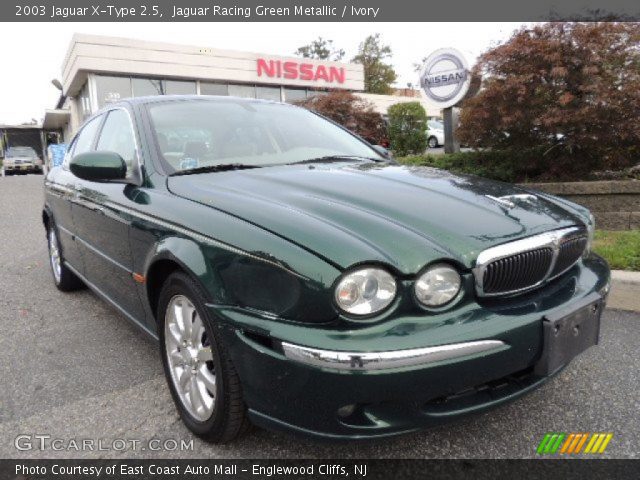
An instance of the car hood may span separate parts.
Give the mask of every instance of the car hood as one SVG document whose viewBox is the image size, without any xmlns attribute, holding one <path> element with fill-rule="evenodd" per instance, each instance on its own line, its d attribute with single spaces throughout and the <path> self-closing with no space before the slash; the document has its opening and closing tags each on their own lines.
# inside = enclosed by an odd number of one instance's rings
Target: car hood
<svg viewBox="0 0 640 480">
<path fill-rule="evenodd" d="M 515 201 L 513 208 L 507 208 L 488 196 L 496 197 L 526 193 L 522 188 L 475 177 L 454 175 L 448 172 L 429 168 L 367 163 L 363 164 L 332 164 L 284 166 L 168 177 L 168 189 L 175 194 L 226 212 L 280 236 L 320 256 L 337 267 L 344 268 L 361 263 L 385 263 L 406 274 L 415 273 L 428 263 L 437 259 L 452 258 L 467 267 L 472 267 L 478 254 L 488 247 L 558 228 L 583 223 L 579 213 L 547 196 Z M 209 234 L 216 236 L 214 224 Z"/>
</svg>

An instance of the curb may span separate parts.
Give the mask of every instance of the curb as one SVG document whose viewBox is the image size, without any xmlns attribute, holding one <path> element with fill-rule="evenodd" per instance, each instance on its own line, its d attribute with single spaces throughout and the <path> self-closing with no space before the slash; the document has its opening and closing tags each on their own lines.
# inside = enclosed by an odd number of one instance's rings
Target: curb
<svg viewBox="0 0 640 480">
<path fill-rule="evenodd" d="M 640 272 L 625 271 L 619 270 L 612 270 L 611 275 L 611 291 L 607 303 L 607 308 L 631 311 L 640 312 Z"/>
</svg>

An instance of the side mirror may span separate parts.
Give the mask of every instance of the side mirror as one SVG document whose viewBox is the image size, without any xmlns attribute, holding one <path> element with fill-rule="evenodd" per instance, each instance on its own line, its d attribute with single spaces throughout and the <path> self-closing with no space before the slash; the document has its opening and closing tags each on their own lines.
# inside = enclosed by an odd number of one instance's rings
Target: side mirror
<svg viewBox="0 0 640 480">
<path fill-rule="evenodd" d="M 385 158 L 392 159 L 392 155 L 390 151 L 384 147 L 380 145 L 373 145 L 373 149 Z"/>
<path fill-rule="evenodd" d="M 120 155 L 114 152 L 102 151 L 95 151 L 83 153 L 73 157 L 69 164 L 70 171 L 76 176 L 85 180 L 98 182 L 104 181 L 125 180 L 127 168 L 125 162 Z"/>
</svg>

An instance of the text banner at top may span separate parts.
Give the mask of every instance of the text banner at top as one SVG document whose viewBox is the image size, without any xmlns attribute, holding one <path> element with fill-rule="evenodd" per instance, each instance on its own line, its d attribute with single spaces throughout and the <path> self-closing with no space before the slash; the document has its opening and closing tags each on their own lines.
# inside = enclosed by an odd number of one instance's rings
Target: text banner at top
<svg viewBox="0 0 640 480">
<path fill-rule="evenodd" d="M 4 0 L 0 4 L 0 21 L 33 22 L 113 22 L 118 21 L 139 22 L 143 21 L 154 22 L 195 21 L 204 22 L 417 22 L 466 21 L 518 21 L 581 20 L 585 21 L 608 20 L 640 21 L 640 3 L 634 0 L 472 0 L 447 2 L 430 0 L 350 0 L 344 1 L 270 0 L 103 0 Z M 425 41 L 428 42 L 429 30 L 425 30 Z"/>
</svg>

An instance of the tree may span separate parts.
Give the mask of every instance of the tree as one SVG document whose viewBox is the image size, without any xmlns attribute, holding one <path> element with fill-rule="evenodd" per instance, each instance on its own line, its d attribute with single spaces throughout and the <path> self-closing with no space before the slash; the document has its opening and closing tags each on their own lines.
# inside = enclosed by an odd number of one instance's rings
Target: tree
<svg viewBox="0 0 640 480">
<path fill-rule="evenodd" d="M 351 60 L 364 66 L 364 75 L 365 91 L 370 93 L 383 94 L 388 94 L 392 92 L 392 85 L 396 80 L 397 76 L 392 66 L 384 61 L 390 59 L 392 55 L 391 48 L 387 45 L 381 45 L 380 34 L 375 34 L 367 37 L 359 46 L 358 54 Z"/>
<path fill-rule="evenodd" d="M 490 50 L 481 56 L 474 70 L 484 77 L 483 86 L 478 95 L 465 101 L 462 109 L 458 134 L 461 141 L 473 147 L 522 150 L 530 148 L 542 153 L 531 160 L 538 163 L 538 170 L 552 176 L 590 172 L 597 169 L 626 167 L 634 163 L 640 155 L 640 76 L 640 23 L 601 22 L 597 23 L 549 23 L 516 31 L 506 43 Z"/>
<path fill-rule="evenodd" d="M 390 146 L 396 155 L 401 156 L 405 156 L 409 154 L 420 154 L 424 152 L 427 146 L 427 116 L 425 110 L 419 102 L 406 102 L 395 104 L 388 108 L 388 113 Z"/>
<path fill-rule="evenodd" d="M 349 92 L 343 91 L 334 91 L 324 95 L 317 95 L 295 104 L 316 112 L 332 120 L 360 136 L 372 144 L 388 145 L 386 125 L 382 116 L 374 110 L 373 105 L 369 102 Z"/>
<path fill-rule="evenodd" d="M 322 60 L 341 61 L 345 54 L 345 50 L 335 48 L 332 40 L 326 40 L 319 36 L 318 39 L 312 41 L 310 44 L 299 47 L 294 54 L 305 58 L 309 58 Z"/>
</svg>

